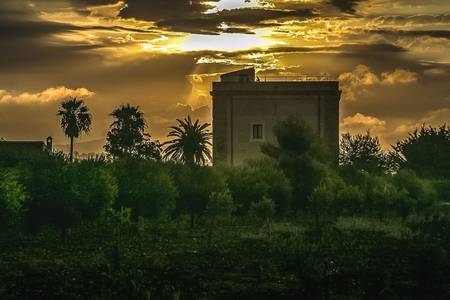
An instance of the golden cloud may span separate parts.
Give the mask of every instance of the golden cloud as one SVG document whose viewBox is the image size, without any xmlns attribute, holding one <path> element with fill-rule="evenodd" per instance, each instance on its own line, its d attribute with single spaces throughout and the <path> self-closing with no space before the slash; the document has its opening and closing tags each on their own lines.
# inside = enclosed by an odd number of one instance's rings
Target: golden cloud
<svg viewBox="0 0 450 300">
<path fill-rule="evenodd" d="M 418 74 L 404 69 L 396 69 L 393 71 L 387 71 L 378 75 L 372 72 L 368 66 L 360 64 L 352 71 L 341 74 L 338 78 L 340 82 L 342 90 L 342 99 L 348 101 L 355 101 L 359 93 L 367 93 L 366 87 L 377 85 L 393 86 L 399 84 L 408 84 L 416 82 L 418 79 Z"/>
<path fill-rule="evenodd" d="M 0 103 L 9 102 L 14 102 L 19 104 L 40 103 L 46 103 L 60 101 L 69 98 L 73 97 L 80 98 L 87 98 L 92 97 L 95 93 L 85 88 L 80 88 L 72 89 L 62 86 L 53 88 L 49 88 L 41 92 L 35 93 L 30 93 L 26 92 L 18 94 L 4 90 L 0 90 Z"/>
</svg>

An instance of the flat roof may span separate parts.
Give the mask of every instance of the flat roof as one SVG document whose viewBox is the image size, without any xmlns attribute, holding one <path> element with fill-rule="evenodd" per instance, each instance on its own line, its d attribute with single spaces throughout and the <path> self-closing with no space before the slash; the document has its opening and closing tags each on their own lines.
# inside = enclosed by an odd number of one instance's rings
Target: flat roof
<svg viewBox="0 0 450 300">
<path fill-rule="evenodd" d="M 250 92 L 251 91 L 257 92 L 258 91 L 268 91 L 272 92 L 279 91 L 330 91 L 332 92 L 339 91 L 339 80 L 325 80 L 311 81 L 284 81 L 240 82 L 213 82 L 212 85 L 213 92 L 221 92 L 244 91 Z"/>
</svg>

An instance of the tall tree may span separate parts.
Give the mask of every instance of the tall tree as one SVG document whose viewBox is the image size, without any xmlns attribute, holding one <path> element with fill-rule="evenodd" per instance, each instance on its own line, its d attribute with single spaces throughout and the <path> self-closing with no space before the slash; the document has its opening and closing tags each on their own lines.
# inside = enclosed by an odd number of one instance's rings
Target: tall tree
<svg viewBox="0 0 450 300">
<path fill-rule="evenodd" d="M 378 173 L 382 173 L 386 168 L 386 156 L 382 149 L 378 138 L 370 136 L 370 131 L 365 134 L 360 134 L 352 135 L 347 133 L 342 136 L 340 144 L 340 165 L 345 168 L 361 172 Z"/>
<path fill-rule="evenodd" d="M 417 175 L 425 177 L 438 178 L 446 178 L 450 179 L 450 127 L 444 124 L 438 128 L 435 128 L 431 126 L 427 127 L 424 125 L 420 128 L 409 134 L 409 136 L 403 140 L 397 142 L 397 144 L 393 147 L 397 154 L 400 161 L 400 168 L 405 169 L 409 169 L 415 171 Z"/>
<path fill-rule="evenodd" d="M 149 140 L 151 136 L 144 131 L 148 127 L 144 117 L 144 113 L 140 111 L 139 106 L 132 106 L 129 104 L 125 104 L 115 109 L 110 115 L 116 118 L 110 126 L 110 130 L 107 134 L 107 142 L 104 148 L 109 154 L 116 158 L 123 157 L 134 157 L 146 159 L 160 159 L 160 146 L 158 141 L 153 142 Z"/>
<path fill-rule="evenodd" d="M 168 135 L 168 137 L 172 137 L 173 139 L 162 144 L 167 146 L 164 151 L 165 158 L 184 162 L 189 165 L 200 164 L 206 164 L 206 162 L 212 158 L 210 149 L 212 145 L 210 140 L 212 136 L 211 132 L 207 128 L 211 125 L 207 123 L 200 124 L 198 119 L 193 123 L 190 116 L 189 116 L 183 120 L 177 119 L 178 123 L 178 126 L 169 127 L 173 130 Z"/>
<path fill-rule="evenodd" d="M 294 117 L 290 117 L 277 123 L 273 129 L 277 144 L 262 144 L 261 149 L 262 153 L 274 159 L 283 172 L 290 181 L 292 185 L 293 198 L 292 207 L 295 210 L 306 208 L 310 205 L 310 196 L 316 186 L 318 186 L 324 178 L 332 177 L 335 175 L 333 171 L 333 157 L 327 146 L 305 121 Z"/>
<path fill-rule="evenodd" d="M 57 115 L 61 117 L 61 126 L 64 131 L 65 135 L 70 138 L 70 161 L 73 162 L 73 158 L 74 138 L 78 138 L 81 134 L 85 133 L 89 133 L 92 121 L 92 117 L 87 106 L 85 104 L 83 100 L 79 100 L 75 98 L 72 98 L 61 103 L 60 107 L 58 111 Z"/>
</svg>

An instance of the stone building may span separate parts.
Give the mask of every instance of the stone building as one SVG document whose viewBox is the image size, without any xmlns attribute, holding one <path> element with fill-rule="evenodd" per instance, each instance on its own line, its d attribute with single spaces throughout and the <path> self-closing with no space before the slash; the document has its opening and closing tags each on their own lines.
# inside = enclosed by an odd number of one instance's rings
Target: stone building
<svg viewBox="0 0 450 300">
<path fill-rule="evenodd" d="M 339 141 L 339 105 L 340 97 L 339 82 L 318 77 L 312 78 L 296 78 L 296 80 L 288 80 L 280 81 L 281 77 L 271 81 L 261 80 L 255 77 L 255 70 L 250 68 L 221 75 L 220 82 L 213 82 L 212 90 L 213 130 L 213 164 L 225 163 L 229 165 L 237 165 L 248 159 L 256 158 L 260 153 L 260 145 L 264 142 L 276 142 L 272 129 L 277 122 L 290 116 L 302 117 L 321 138 L 323 138 L 337 154 Z"/>
<path fill-rule="evenodd" d="M 48 137 L 45 142 L 43 141 L 10 141 L 0 140 L 0 151 L 17 152 L 35 152 L 46 151 L 53 152 L 53 141 L 52 137 Z"/>
</svg>

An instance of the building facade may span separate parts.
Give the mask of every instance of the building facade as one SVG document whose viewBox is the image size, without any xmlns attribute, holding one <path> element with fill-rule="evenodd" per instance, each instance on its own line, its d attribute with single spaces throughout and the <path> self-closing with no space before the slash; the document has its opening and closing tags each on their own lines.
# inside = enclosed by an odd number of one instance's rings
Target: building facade
<svg viewBox="0 0 450 300">
<path fill-rule="evenodd" d="M 0 151 L 19 152 L 40 152 L 44 151 L 53 152 L 53 141 L 52 137 L 48 137 L 45 142 L 43 141 L 10 141 L 0 140 Z"/>
<path fill-rule="evenodd" d="M 213 132 L 213 160 L 214 164 L 238 165 L 248 159 L 256 158 L 260 155 L 260 145 L 264 142 L 277 143 L 272 130 L 273 126 L 279 121 L 291 116 L 303 119 L 322 138 L 326 141 L 333 150 L 338 151 L 339 137 L 339 109 L 340 93 L 338 81 L 318 79 L 314 80 L 286 81 L 265 81 L 255 80 L 255 69 L 245 69 L 222 75 L 220 82 L 213 82 L 212 90 Z"/>
</svg>

